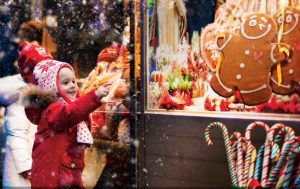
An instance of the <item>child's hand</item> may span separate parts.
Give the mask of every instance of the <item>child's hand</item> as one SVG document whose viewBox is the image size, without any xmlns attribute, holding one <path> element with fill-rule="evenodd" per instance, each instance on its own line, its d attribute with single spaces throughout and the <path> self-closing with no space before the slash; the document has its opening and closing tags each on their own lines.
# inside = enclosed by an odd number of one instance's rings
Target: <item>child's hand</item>
<svg viewBox="0 0 300 189">
<path fill-rule="evenodd" d="M 95 92 L 97 97 L 101 98 L 106 97 L 109 93 L 109 87 L 111 87 L 112 83 L 106 83 L 104 84 L 99 87 L 98 88 Z"/>
<path fill-rule="evenodd" d="M 119 79 L 115 81 L 111 87 L 107 96 L 101 99 L 103 100 L 100 101 L 105 102 L 111 102 L 113 100 L 123 98 L 128 92 L 128 83 L 127 85 L 123 79 Z"/>
</svg>

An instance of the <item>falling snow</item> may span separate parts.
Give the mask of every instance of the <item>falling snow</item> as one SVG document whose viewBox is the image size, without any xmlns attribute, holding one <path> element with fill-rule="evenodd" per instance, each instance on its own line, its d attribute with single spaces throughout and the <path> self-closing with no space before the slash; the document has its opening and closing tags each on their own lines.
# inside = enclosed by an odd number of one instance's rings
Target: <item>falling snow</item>
<svg viewBox="0 0 300 189">
<path fill-rule="evenodd" d="M 68 0 L 66 1 L 43 1 L 45 10 L 48 5 L 48 10 L 43 11 L 46 17 L 46 24 L 50 34 L 57 46 L 58 51 L 55 58 L 70 63 L 76 59 L 79 70 L 84 69 L 91 69 L 95 67 L 98 53 L 104 48 L 113 43 L 122 43 L 123 39 L 123 32 L 126 22 L 124 18 L 123 0 L 116 0 L 112 3 L 104 3 L 104 1 L 89 1 L 85 0 L 73 1 Z M 18 48 L 15 39 L 19 39 L 17 35 L 18 29 L 23 22 L 31 19 L 31 7 L 30 3 L 35 1 L 13 0 L 7 0 L 0 4 L 0 18 L 8 19 L 0 21 L 0 77 L 16 74 L 17 70 L 13 63 L 18 57 Z M 2 155 L 6 153 L 4 145 L 4 131 L 3 122 L 0 122 L 0 146 Z M 127 177 L 130 175 L 128 169 L 120 173 L 116 171 L 111 174 L 111 179 L 117 179 L 120 177 Z M 132 146 L 139 147 L 139 141 L 128 138 L 125 142 L 132 143 Z M 137 164 L 137 158 L 128 158 L 128 166 Z M 107 148 L 101 153 L 112 154 L 116 153 L 114 148 Z M 109 125 L 101 128 L 105 132 L 110 132 Z M 108 186 L 114 186 L 115 183 L 108 181 Z M 120 159 L 124 158 L 123 155 L 119 155 L 114 158 Z M 131 184 L 131 188 L 137 188 L 136 184 Z M 43 143 L 47 140 L 40 139 L 39 143 Z M 34 16 L 35 20 L 40 20 L 39 16 Z M 55 133 L 51 133 L 51 137 L 55 137 Z M 56 176 L 54 171 L 50 175 Z M 1 165 L 4 159 L 0 158 Z M 5 48 L 2 44 L 8 44 Z M 134 57 L 130 55 L 130 61 Z M 98 162 L 92 162 L 96 166 Z M 5 13 L 5 18 L 2 13 Z M 0 171 L 2 168 L 0 165 Z"/>
</svg>

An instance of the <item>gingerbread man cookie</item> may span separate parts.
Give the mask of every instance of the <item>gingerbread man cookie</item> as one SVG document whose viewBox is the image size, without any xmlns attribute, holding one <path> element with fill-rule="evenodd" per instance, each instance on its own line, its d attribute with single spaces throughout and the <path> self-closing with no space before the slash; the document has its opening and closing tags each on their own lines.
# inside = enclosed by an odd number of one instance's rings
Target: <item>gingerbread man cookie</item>
<svg viewBox="0 0 300 189">
<path fill-rule="evenodd" d="M 233 3 L 225 3 L 218 8 L 215 15 L 215 22 L 211 24 L 209 24 L 202 30 L 201 35 L 201 53 L 207 65 L 211 71 L 215 71 L 217 59 L 218 59 L 219 53 L 217 44 L 216 39 L 216 31 L 219 30 L 229 30 L 233 32 L 239 28 L 240 26 L 240 20 L 243 13 L 243 10 L 241 6 L 237 7 L 235 3 L 231 2 Z"/>
<path fill-rule="evenodd" d="M 275 36 L 275 32 L 277 31 L 276 23 L 270 15 L 263 13 L 250 13 L 243 17 L 241 26 L 237 33 L 225 32 L 217 38 L 219 50 L 221 51 L 222 60 L 219 67 L 213 75 L 210 82 L 211 86 L 215 92 L 224 97 L 230 97 L 237 91 L 239 91 L 244 104 L 249 105 L 256 105 L 268 101 L 272 93 L 272 90 L 270 86 L 270 75 L 271 67 L 275 65 L 278 62 L 285 59 L 285 55 L 283 53 L 279 53 L 277 46 L 271 43 Z"/>
<path fill-rule="evenodd" d="M 273 92 L 280 94 L 289 94 L 293 93 L 295 89 L 295 85 L 299 84 L 300 80 L 300 25 L 299 20 L 300 10 L 295 7 L 286 7 L 283 19 L 281 12 L 275 15 L 275 19 L 279 29 L 283 22 L 283 30 L 282 35 L 281 42 L 289 44 L 291 47 L 289 60 L 288 58 L 287 61 L 281 62 L 282 83 L 278 84 L 278 71 L 276 67 L 272 68 L 271 85 Z"/>
</svg>

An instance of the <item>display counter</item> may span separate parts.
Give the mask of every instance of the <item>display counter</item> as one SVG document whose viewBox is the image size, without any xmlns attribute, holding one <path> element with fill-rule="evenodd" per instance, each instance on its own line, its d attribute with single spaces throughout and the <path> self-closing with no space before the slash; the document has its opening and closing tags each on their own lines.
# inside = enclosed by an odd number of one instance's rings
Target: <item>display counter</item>
<svg viewBox="0 0 300 189">
<path fill-rule="evenodd" d="M 164 2 L 170 6 L 163 6 L 157 1 L 145 1 L 143 14 L 142 59 L 144 63 L 140 66 L 144 74 L 142 81 L 142 96 L 141 109 L 137 131 L 137 136 L 140 140 L 139 157 L 139 186 L 143 188 L 164 187 L 228 188 L 233 181 L 231 172 L 228 167 L 227 156 L 228 152 L 224 145 L 224 132 L 216 129 L 209 132 L 213 145 L 209 146 L 205 134 L 212 123 L 219 122 L 225 125 L 230 137 L 234 132 L 238 132 L 244 137 L 248 126 L 258 121 L 262 122 L 270 127 L 280 123 L 293 129 L 297 137 L 300 132 L 300 112 L 299 83 L 292 83 L 293 89 L 287 93 L 276 89 L 283 86 L 272 82 L 283 84 L 286 80 L 285 71 L 285 64 L 279 60 L 267 68 L 264 77 L 268 81 L 260 88 L 253 85 L 253 81 L 261 76 L 260 64 L 269 64 L 271 60 L 259 58 L 265 57 L 266 53 L 257 54 L 261 49 L 262 45 L 254 44 L 252 49 L 244 49 L 244 43 L 237 43 L 232 48 L 230 40 L 248 30 L 242 25 L 246 23 L 253 24 L 252 18 L 257 18 L 257 15 L 246 20 L 242 17 L 243 13 L 257 12 L 264 13 L 264 19 L 269 18 L 268 23 L 276 23 L 270 16 L 274 16 L 281 10 L 287 10 L 287 4 L 282 4 L 278 2 L 258 4 L 255 0 L 247 5 L 247 1 L 227 1 L 216 10 L 216 1 L 196 1 L 192 3 L 184 2 L 186 10 L 186 15 L 182 15 L 176 8 L 176 1 Z M 250 142 L 258 152 L 262 145 L 266 142 L 267 132 L 261 128 L 253 129 Z M 174 30 L 167 24 L 161 24 L 161 20 L 170 19 L 170 17 L 164 18 L 162 13 L 164 9 L 177 13 Z M 210 24 L 199 25 L 201 18 L 206 18 L 205 15 L 211 15 Z M 234 63 L 241 58 L 237 65 L 239 72 L 235 73 Z M 250 54 L 254 60 L 249 65 L 242 61 L 251 59 Z M 169 43 L 167 40 L 172 38 L 177 40 L 180 44 L 174 45 L 174 40 Z M 256 65 L 252 71 L 243 69 L 252 66 L 252 63 Z M 175 35 L 161 40 L 166 33 Z M 288 1 L 289 6 L 296 6 L 295 1 Z M 198 17 L 199 22 L 192 22 L 193 16 Z M 241 85 L 241 81 L 246 77 L 249 81 Z M 268 89 L 261 94 L 259 90 Z M 220 43 L 221 39 L 225 39 L 225 43 Z M 236 54 L 241 49 L 242 55 Z M 287 52 L 283 57 L 289 57 L 288 53 Z M 284 52 L 283 45 L 280 52 Z M 198 27 L 195 31 L 189 30 Z M 231 49 L 224 48 L 228 45 Z M 281 23 L 277 23 L 279 29 Z M 276 47 L 270 47 L 273 51 Z M 291 62 L 291 58 L 285 59 Z M 273 33 L 275 38 L 275 27 Z M 228 51 L 233 53 L 228 55 Z M 207 8 L 210 3 L 210 9 Z M 231 32 L 229 36 L 227 32 Z"/>
</svg>

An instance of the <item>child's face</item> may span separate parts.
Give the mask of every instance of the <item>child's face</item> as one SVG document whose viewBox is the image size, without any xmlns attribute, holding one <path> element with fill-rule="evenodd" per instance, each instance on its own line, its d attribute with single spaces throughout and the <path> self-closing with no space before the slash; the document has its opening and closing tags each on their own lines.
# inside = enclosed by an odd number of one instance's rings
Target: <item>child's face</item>
<svg viewBox="0 0 300 189">
<path fill-rule="evenodd" d="M 58 76 L 58 83 L 61 95 L 64 95 L 68 97 L 69 99 L 74 100 L 76 99 L 76 95 L 78 91 L 78 87 L 76 82 L 75 80 L 75 76 L 72 70 L 68 68 L 63 68 L 59 71 Z"/>
</svg>

